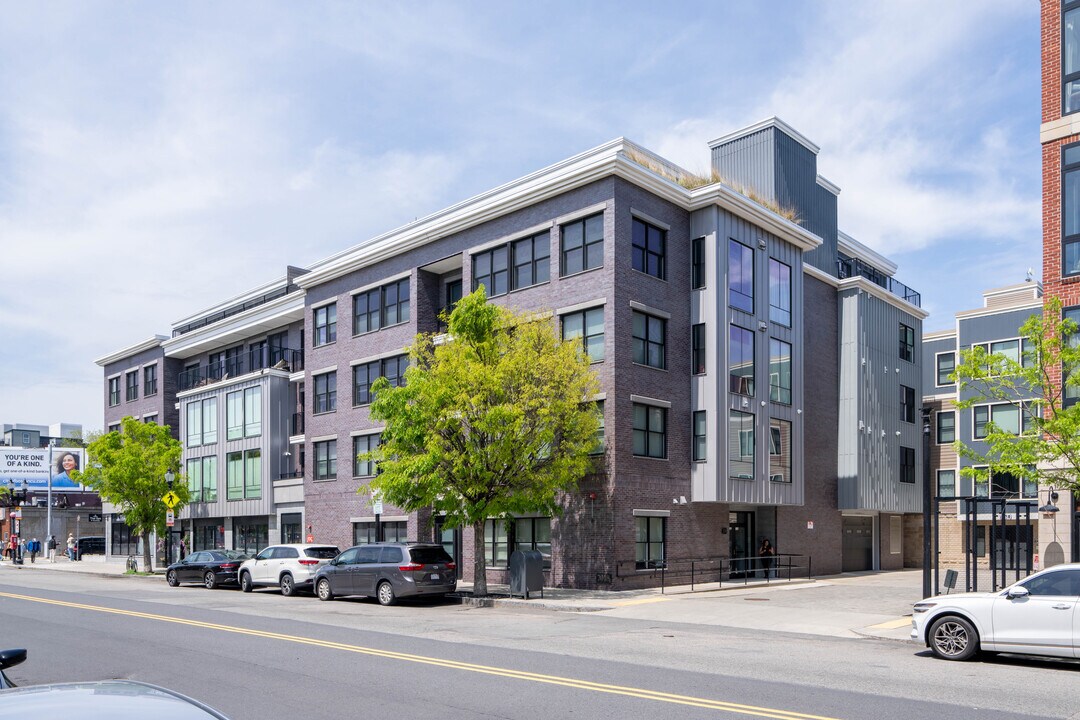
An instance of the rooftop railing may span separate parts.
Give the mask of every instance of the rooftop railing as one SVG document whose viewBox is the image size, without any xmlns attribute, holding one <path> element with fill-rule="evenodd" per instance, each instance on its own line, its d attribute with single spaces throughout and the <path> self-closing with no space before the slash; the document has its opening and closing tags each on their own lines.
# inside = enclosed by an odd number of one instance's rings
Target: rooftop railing
<svg viewBox="0 0 1080 720">
<path fill-rule="evenodd" d="M 921 295 L 906 285 L 883 273 L 872 266 L 856 258 L 839 258 L 837 262 L 838 266 L 838 277 L 842 279 L 859 276 L 863 277 L 913 305 L 921 308 Z"/>
</svg>

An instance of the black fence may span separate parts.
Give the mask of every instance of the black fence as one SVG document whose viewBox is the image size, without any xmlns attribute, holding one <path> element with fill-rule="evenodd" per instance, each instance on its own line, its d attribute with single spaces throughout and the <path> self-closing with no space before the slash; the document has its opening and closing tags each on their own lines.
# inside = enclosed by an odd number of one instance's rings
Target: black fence
<svg viewBox="0 0 1080 720">
<path fill-rule="evenodd" d="M 1035 571 L 1035 565 L 1037 501 L 1005 498 L 963 497 L 959 498 L 935 498 L 932 529 L 933 593 L 995 591 L 1023 579 Z"/>
<path fill-rule="evenodd" d="M 223 380 L 230 377 L 234 378 L 261 369 L 274 368 L 294 372 L 304 370 L 304 355 L 302 350 L 266 346 L 262 346 L 213 362 L 186 369 L 178 374 L 178 389 L 182 391 Z"/>
<path fill-rule="evenodd" d="M 672 559 L 642 563 L 629 561 L 618 564 L 616 569 L 618 578 L 639 578 L 646 576 L 659 577 L 662 592 L 670 585 L 689 586 L 691 591 L 714 590 L 722 586 L 735 584 L 766 583 L 808 579 L 812 578 L 812 557 L 805 555 L 784 553 L 769 557 L 757 556 L 733 558 L 722 556 L 704 558 Z"/>
</svg>

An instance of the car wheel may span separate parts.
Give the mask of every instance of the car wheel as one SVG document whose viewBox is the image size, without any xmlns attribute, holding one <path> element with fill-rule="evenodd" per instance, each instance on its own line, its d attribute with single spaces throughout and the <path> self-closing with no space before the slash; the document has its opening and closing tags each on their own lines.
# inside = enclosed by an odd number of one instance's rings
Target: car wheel
<svg viewBox="0 0 1080 720">
<path fill-rule="evenodd" d="M 325 601 L 334 600 L 334 594 L 327 578 L 321 578 L 316 585 L 316 592 L 319 599 Z"/>
<path fill-rule="evenodd" d="M 204 584 L 207 589 L 215 589 L 217 586 L 217 579 L 213 571 L 208 570 L 204 576 Z"/>
<path fill-rule="evenodd" d="M 396 598 L 392 585 L 389 581 L 382 581 L 377 588 L 377 598 L 379 603 L 384 606 L 389 606 L 395 604 Z"/>
<path fill-rule="evenodd" d="M 290 574 L 285 574 L 280 577 L 279 585 L 282 596 L 286 596 L 286 597 L 294 595 L 296 591 L 293 578 Z"/>
<path fill-rule="evenodd" d="M 946 616 L 935 621 L 930 628 L 930 647 L 936 656 L 943 659 L 963 661 L 972 658 L 978 650 L 978 634 L 970 622 L 962 617 L 954 616 Z"/>
<path fill-rule="evenodd" d="M 167 573 L 166 578 L 169 586 L 176 587 L 180 584 L 175 570 L 169 570 Z"/>
<path fill-rule="evenodd" d="M 252 585 L 250 574 L 246 572 L 240 574 L 240 585 L 242 592 L 249 593 L 253 590 Z"/>
</svg>

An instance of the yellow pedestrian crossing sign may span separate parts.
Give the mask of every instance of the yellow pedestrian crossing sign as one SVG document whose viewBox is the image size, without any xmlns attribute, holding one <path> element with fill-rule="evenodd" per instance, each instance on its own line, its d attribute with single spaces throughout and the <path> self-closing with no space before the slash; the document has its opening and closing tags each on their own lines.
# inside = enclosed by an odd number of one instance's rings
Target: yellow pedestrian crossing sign
<svg viewBox="0 0 1080 720">
<path fill-rule="evenodd" d="M 180 498 L 172 491 L 168 491 L 162 498 L 164 502 L 169 509 L 173 508 L 180 502 Z"/>
</svg>

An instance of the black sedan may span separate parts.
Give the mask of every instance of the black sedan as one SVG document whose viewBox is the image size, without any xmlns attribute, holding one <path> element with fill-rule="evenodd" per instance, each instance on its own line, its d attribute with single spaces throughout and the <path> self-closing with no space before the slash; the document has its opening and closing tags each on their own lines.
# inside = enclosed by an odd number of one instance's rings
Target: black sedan
<svg viewBox="0 0 1080 720">
<path fill-rule="evenodd" d="M 169 585 L 175 587 L 183 583 L 199 583 L 211 590 L 223 584 L 238 585 L 238 570 L 242 562 L 250 556 L 235 550 L 216 549 L 194 552 L 182 560 L 167 567 L 166 578 Z"/>
</svg>

